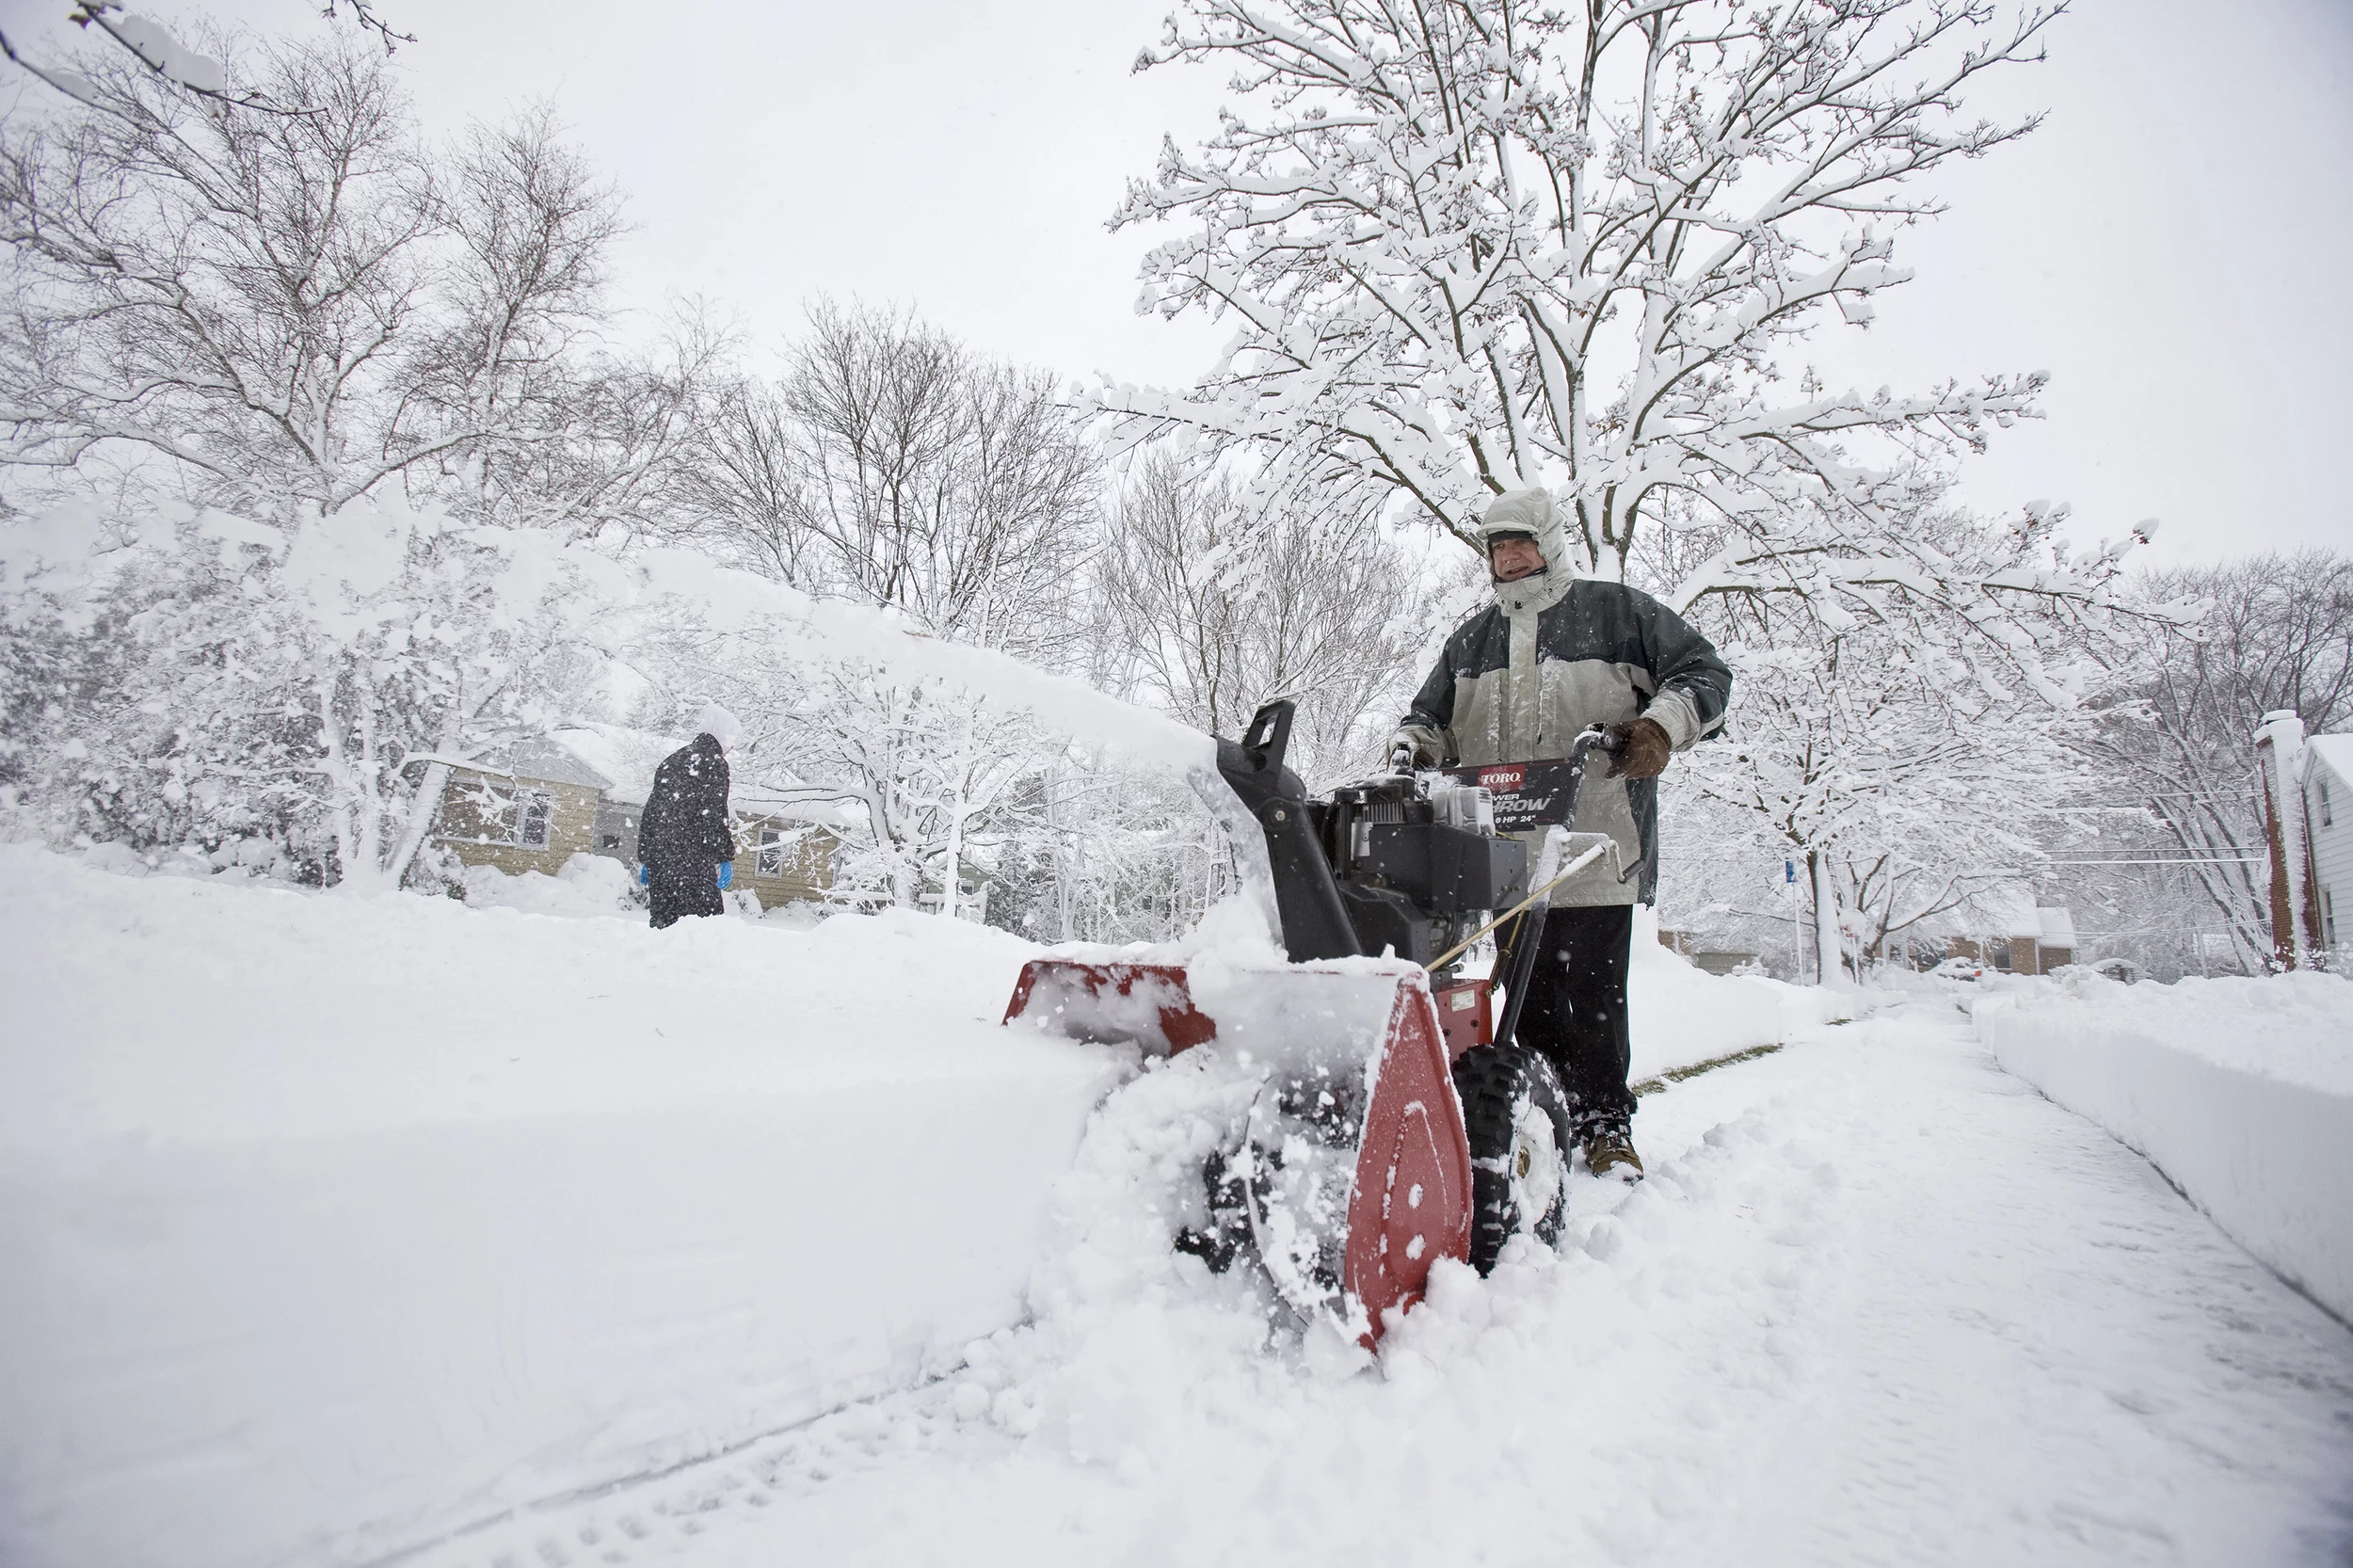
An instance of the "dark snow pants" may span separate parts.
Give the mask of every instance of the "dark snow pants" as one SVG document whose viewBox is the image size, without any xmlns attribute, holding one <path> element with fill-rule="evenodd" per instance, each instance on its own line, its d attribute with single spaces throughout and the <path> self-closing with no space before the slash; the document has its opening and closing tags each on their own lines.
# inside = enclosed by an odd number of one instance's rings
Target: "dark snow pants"
<svg viewBox="0 0 2353 1568">
<path fill-rule="evenodd" d="M 652 867 L 648 886 L 652 928 L 663 929 L 688 916 L 718 916 L 726 910 L 716 881 L 717 863 L 699 863 L 679 868 Z"/>
<path fill-rule="evenodd" d="M 1629 904 L 1551 909 L 1547 912 L 1534 970 L 1517 1028 L 1520 1040 L 1550 1060 L 1569 1096 L 1573 1126 L 1579 1140 L 1599 1128 L 1628 1128 L 1637 1103 L 1627 1085 L 1631 1051 L 1626 991 L 1633 909 Z"/>
</svg>

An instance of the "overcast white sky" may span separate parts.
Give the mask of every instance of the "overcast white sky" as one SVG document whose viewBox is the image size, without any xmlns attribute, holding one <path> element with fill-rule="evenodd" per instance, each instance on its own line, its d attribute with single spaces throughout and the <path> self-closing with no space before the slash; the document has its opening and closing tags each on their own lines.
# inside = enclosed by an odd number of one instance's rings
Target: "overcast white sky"
<svg viewBox="0 0 2353 1568">
<path fill-rule="evenodd" d="M 1135 261 L 1151 236 L 1104 232 L 1126 179 L 1148 170 L 1163 132 L 1198 140 L 1224 94 L 1224 72 L 1175 68 L 1130 75 L 1135 49 L 1158 34 L 1168 0 L 1038 0 L 1001 6 L 878 0 L 856 6 L 713 0 L 647 4 L 381 0 L 383 12 L 420 40 L 397 53 L 429 126 L 441 132 L 545 98 L 631 199 L 623 298 L 650 312 L 669 295 L 701 294 L 740 317 L 753 342 L 773 347 L 818 292 L 908 303 L 984 349 L 1073 375 L 1176 383 L 1207 366 L 1217 333 L 1133 316 Z M 1995 369 L 2052 371 L 2047 422 L 2005 433 L 1967 479 L 1968 499 L 1991 512 L 2034 498 L 2072 501 L 2085 539 L 2158 516 L 2163 559 L 2204 559 L 2303 543 L 2353 544 L 2353 512 L 2337 480 L 2352 416 L 2353 0 L 2082 0 L 2051 34 L 2051 59 L 1975 101 L 1989 114 L 2047 106 L 2050 121 L 2030 139 L 1943 179 L 1952 213 L 1898 241 L 1918 280 L 1881 297 L 1878 324 L 1819 345 L 1836 380 L 1902 388 Z M 0 24 L 21 46 L 57 47 L 70 0 L 0 0 Z M 211 12 L 279 34 L 325 27 L 306 0 L 221 0 Z M 153 0 L 142 8 L 168 22 L 200 8 Z"/>
</svg>

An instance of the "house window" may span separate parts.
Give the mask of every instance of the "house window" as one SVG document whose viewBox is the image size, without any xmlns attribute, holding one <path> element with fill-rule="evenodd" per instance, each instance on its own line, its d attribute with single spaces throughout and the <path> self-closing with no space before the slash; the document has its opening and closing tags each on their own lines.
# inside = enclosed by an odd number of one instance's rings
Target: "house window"
<svg viewBox="0 0 2353 1568">
<path fill-rule="evenodd" d="M 470 777 L 453 782 L 440 806 L 436 835 L 445 840 L 488 845 L 513 842 L 513 797 L 508 790 L 481 777 Z"/>
<path fill-rule="evenodd" d="M 2328 780 L 2324 777 L 2318 780 L 2319 811 L 2321 825 L 2326 826 L 2332 825 L 2332 813 Z"/>
<path fill-rule="evenodd" d="M 620 847 L 621 840 L 618 834 L 601 834 L 598 837 L 597 847 L 600 852 L 613 851 L 617 852 Z"/>
<path fill-rule="evenodd" d="M 541 789 L 520 789 L 516 792 L 515 803 L 516 808 L 514 843 L 524 848 L 543 849 L 549 846 L 553 803 L 552 792 Z"/>
<path fill-rule="evenodd" d="M 759 831 L 756 874 L 765 877 L 781 877 L 785 872 L 787 840 L 782 831 L 772 825 L 763 825 Z"/>
</svg>

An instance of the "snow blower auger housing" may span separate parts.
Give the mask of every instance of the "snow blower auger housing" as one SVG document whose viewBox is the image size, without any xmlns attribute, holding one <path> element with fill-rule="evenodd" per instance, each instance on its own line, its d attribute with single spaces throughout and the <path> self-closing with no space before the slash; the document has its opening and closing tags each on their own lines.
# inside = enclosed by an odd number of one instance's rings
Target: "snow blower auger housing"
<svg viewBox="0 0 2353 1568">
<path fill-rule="evenodd" d="M 1240 741 L 1218 740 L 1218 776 L 1261 829 L 1287 964 L 1270 969 L 1047 956 L 1025 965 L 1004 1018 L 1084 1040 L 1135 1043 L 1153 1055 L 1211 1048 L 1247 1108 L 1207 1161 L 1177 1244 L 1221 1271 L 1255 1255 L 1285 1302 L 1303 1317 L 1326 1311 L 1372 1346 L 1389 1310 L 1410 1308 L 1440 1256 L 1472 1261 L 1484 1272 L 1517 1228 L 1549 1239 L 1559 1223 L 1567 1139 L 1566 1100 L 1548 1064 L 1511 1042 L 1535 947 L 1516 937 L 1495 969 L 1509 988 L 1503 1018 L 1494 1019 L 1489 980 L 1459 977 L 1456 962 L 1498 909 L 1533 908 L 1515 932 L 1540 927 L 1545 881 L 1531 893 L 1526 846 L 1497 835 L 1492 794 L 1438 774 L 1388 774 L 1313 799 L 1284 762 L 1294 708 L 1282 700 L 1260 709 Z M 1609 739 L 1593 730 L 1572 751 L 1570 786 L 1546 801 L 1551 822 L 1570 822 L 1586 754 Z M 1605 835 L 1569 835 L 1572 869 L 1615 851 Z"/>
</svg>

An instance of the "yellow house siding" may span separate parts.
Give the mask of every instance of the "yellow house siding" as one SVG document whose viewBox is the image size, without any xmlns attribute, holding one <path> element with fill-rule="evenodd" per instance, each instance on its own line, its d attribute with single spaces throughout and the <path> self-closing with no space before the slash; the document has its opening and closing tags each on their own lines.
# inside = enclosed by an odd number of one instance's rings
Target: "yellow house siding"
<svg viewBox="0 0 2353 1568">
<path fill-rule="evenodd" d="M 806 829 L 807 825 L 767 819 L 738 819 L 734 829 L 740 852 L 734 863 L 732 887 L 754 892 L 764 908 L 774 908 L 783 904 L 822 899 L 832 884 L 832 858 L 839 840 L 826 829 Z M 781 875 L 760 875 L 758 870 L 760 836 L 763 827 L 775 827 L 787 836 L 799 835 L 785 850 Z"/>
<path fill-rule="evenodd" d="M 452 851 L 463 865 L 489 865 L 508 874 L 535 872 L 553 875 L 573 854 L 592 853 L 599 791 L 586 786 L 454 770 L 434 825 L 433 841 Z M 516 791 L 544 790 L 552 797 L 547 844 L 543 849 L 513 843 Z"/>
</svg>

